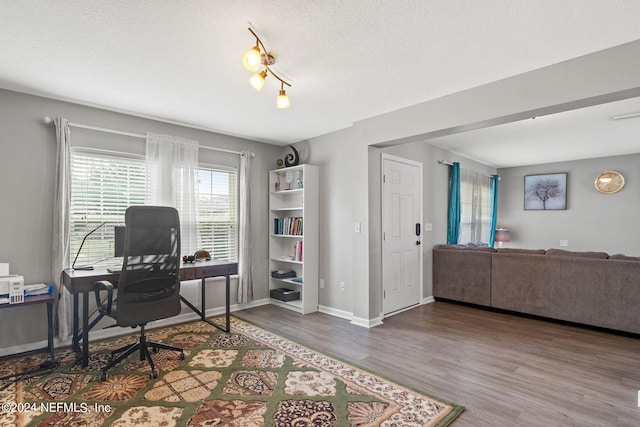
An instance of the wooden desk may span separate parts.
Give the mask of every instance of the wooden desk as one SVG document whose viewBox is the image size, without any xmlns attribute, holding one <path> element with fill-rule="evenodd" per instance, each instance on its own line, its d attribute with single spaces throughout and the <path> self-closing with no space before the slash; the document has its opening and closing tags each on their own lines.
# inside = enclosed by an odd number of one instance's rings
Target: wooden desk
<svg viewBox="0 0 640 427">
<path fill-rule="evenodd" d="M 201 279 L 201 309 L 197 308 L 190 302 L 181 296 L 181 300 L 191 309 L 199 315 L 200 319 L 225 332 L 229 332 L 230 328 L 230 276 L 238 273 L 238 264 L 234 262 L 218 261 L 198 261 L 200 262 L 182 264 L 180 271 L 180 277 L 181 281 Z M 68 269 L 63 271 L 63 284 L 73 296 L 73 328 L 72 347 L 76 352 L 81 354 L 81 362 L 83 367 L 87 367 L 89 354 L 88 347 L 88 333 L 104 315 L 100 315 L 89 324 L 89 293 L 94 292 L 94 283 L 100 280 L 109 280 L 116 288 L 120 273 L 109 273 L 106 268 L 97 268 L 93 270 L 76 270 Z M 225 301 L 225 325 L 219 325 L 206 318 L 206 290 L 205 279 L 226 276 Z M 80 335 L 78 313 L 79 296 L 82 296 L 82 330 Z M 80 349 L 80 341 L 82 341 L 82 349 Z"/>
<path fill-rule="evenodd" d="M 51 355 L 53 363 L 55 360 L 55 352 L 53 338 L 53 307 L 55 299 L 54 293 L 40 295 L 26 296 L 25 295 L 24 302 L 15 304 L 0 304 L 0 309 L 10 308 L 36 304 L 46 304 L 47 308 L 48 336 L 47 341 L 48 345 L 47 350 Z"/>
</svg>

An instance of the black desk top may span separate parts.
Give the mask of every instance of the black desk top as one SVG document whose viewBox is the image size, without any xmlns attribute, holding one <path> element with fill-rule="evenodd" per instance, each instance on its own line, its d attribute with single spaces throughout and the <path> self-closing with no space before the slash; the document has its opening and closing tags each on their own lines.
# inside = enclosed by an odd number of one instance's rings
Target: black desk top
<svg viewBox="0 0 640 427">
<path fill-rule="evenodd" d="M 93 292 L 95 281 L 105 280 L 112 282 L 117 282 L 119 278 L 119 273 L 109 273 L 106 267 L 97 267 L 93 270 L 79 270 L 67 269 L 63 271 L 62 280 L 64 286 L 72 293 Z M 201 279 L 211 277 L 233 275 L 238 273 L 238 262 L 210 260 L 211 261 L 197 261 L 194 263 L 183 263 L 180 268 L 180 277 L 183 281 L 188 280 Z"/>
</svg>

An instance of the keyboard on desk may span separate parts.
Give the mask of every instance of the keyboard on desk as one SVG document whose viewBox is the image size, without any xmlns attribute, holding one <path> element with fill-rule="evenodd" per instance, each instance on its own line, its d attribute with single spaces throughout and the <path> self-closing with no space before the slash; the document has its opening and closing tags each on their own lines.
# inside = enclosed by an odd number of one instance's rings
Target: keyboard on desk
<svg viewBox="0 0 640 427">
<path fill-rule="evenodd" d="M 122 257 L 111 258 L 107 263 L 106 268 L 107 272 L 114 274 L 120 274 L 122 270 L 122 266 L 124 261 Z"/>
</svg>

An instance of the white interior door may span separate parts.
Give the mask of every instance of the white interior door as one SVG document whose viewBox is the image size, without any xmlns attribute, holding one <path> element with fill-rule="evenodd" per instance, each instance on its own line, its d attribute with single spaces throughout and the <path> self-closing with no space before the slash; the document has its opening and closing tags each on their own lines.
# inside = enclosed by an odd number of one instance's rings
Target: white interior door
<svg viewBox="0 0 640 427">
<path fill-rule="evenodd" d="M 422 164 L 393 156 L 383 155 L 382 212 L 383 244 L 383 313 L 388 314 L 420 303 L 422 292 L 422 248 L 421 244 L 422 190 Z"/>
</svg>

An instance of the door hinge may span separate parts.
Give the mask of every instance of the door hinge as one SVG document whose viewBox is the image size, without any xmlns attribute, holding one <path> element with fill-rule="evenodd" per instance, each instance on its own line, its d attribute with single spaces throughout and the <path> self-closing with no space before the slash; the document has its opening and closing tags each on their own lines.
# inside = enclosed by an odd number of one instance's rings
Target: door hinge
<svg viewBox="0 0 640 427">
<path fill-rule="evenodd" d="M 383 184 L 386 183 L 386 176 L 387 175 L 383 174 Z"/>
<path fill-rule="evenodd" d="M 387 289 L 383 290 L 383 299 L 386 299 L 386 290 Z"/>
<path fill-rule="evenodd" d="M 387 240 L 386 239 L 386 232 L 383 232 L 383 241 Z"/>
</svg>

